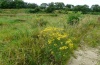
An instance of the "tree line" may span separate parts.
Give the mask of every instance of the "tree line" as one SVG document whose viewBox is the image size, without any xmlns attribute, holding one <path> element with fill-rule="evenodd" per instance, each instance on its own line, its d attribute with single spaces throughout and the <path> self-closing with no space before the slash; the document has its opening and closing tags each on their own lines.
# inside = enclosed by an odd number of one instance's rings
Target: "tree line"
<svg viewBox="0 0 100 65">
<path fill-rule="evenodd" d="M 34 11 L 30 11 L 30 12 L 34 12 L 43 11 L 50 13 L 56 10 L 60 10 L 69 11 L 77 11 L 75 12 L 80 11 L 84 14 L 88 13 L 89 12 L 100 12 L 100 6 L 97 4 L 93 5 L 90 7 L 87 5 L 77 5 L 75 6 L 71 4 L 66 4 L 66 5 L 62 2 L 58 2 L 44 3 L 40 4 L 42 5 L 38 5 L 35 3 L 29 3 L 25 2 L 22 0 L 0 0 L 0 8 L 3 9 L 16 9 L 25 8 L 29 8 L 34 9 Z"/>
</svg>

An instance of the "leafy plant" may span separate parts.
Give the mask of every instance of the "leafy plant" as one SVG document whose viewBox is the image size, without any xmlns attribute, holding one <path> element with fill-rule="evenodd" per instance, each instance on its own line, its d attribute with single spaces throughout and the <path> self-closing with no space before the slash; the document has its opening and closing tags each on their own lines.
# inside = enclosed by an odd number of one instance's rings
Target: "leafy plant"
<svg viewBox="0 0 100 65">
<path fill-rule="evenodd" d="M 78 24 L 81 16 L 81 12 L 76 12 L 78 13 L 74 12 L 70 12 L 69 14 L 68 12 L 68 16 L 67 23 L 71 25 L 76 24 Z"/>
<path fill-rule="evenodd" d="M 59 28 L 52 27 L 48 27 L 46 28 L 42 31 L 40 33 L 39 38 L 43 38 L 45 42 L 43 46 L 44 50 L 45 54 L 44 52 L 45 56 L 45 60 L 46 58 L 48 63 L 52 63 L 56 65 L 60 64 L 58 65 L 64 65 L 66 63 L 67 59 L 69 59 L 71 52 L 72 54 L 73 46 L 74 46 L 72 41 L 69 37 L 68 34 L 63 32 L 63 29 Z"/>
<path fill-rule="evenodd" d="M 46 25 L 48 22 L 42 18 L 38 18 L 34 20 L 34 26 L 40 26 L 38 27 L 46 26 Z"/>
<path fill-rule="evenodd" d="M 40 9 L 41 8 L 37 7 L 34 9 L 29 10 L 29 13 L 36 13 L 40 11 Z"/>
</svg>

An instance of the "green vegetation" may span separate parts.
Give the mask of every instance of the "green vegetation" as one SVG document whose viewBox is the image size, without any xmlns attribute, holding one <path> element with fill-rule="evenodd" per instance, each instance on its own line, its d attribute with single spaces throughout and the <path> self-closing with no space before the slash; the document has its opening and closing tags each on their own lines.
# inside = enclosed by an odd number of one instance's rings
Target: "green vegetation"
<svg viewBox="0 0 100 65">
<path fill-rule="evenodd" d="M 82 14 L 80 13 L 82 12 L 70 12 L 69 11 L 68 16 L 67 22 L 68 21 L 67 23 L 71 25 L 78 24 Z"/>
<path fill-rule="evenodd" d="M 2 15 L 0 15 L 0 65 L 66 65 L 70 57 L 73 56 L 73 51 L 80 47 L 82 46 L 80 45 L 87 45 L 93 47 L 95 47 L 100 46 L 100 32 L 100 20 L 97 19 L 100 17 L 99 15 L 82 14 L 80 12 L 78 16 L 77 15 L 79 13 L 73 13 L 72 12 L 73 16 L 69 14 L 54 14 L 50 13 L 48 14 L 44 13 L 30 14 L 25 11 L 29 11 L 26 9 L 27 10 L 22 9 L 14 10 L 16 9 L 8 10 L 10 9 L 6 10 L 4 9 L 3 8 Z M 75 19 L 79 18 L 78 23 L 77 25 L 73 24 L 74 25 L 69 25 L 68 22 L 68 17 L 72 22 L 74 18 Z M 7 14 L 3 13 L 4 12 L 6 12 Z M 81 20 L 79 17 L 80 17 L 81 14 Z M 9 13 L 13 13 L 11 14 L 10 15 Z"/>
<path fill-rule="evenodd" d="M 98 14 L 99 13 L 100 15 L 99 11 L 100 13 L 100 5 L 97 4 L 93 5 L 90 7 L 87 5 L 77 5 L 75 6 L 71 4 L 65 4 L 62 2 L 57 2 L 45 3 L 41 3 L 41 5 L 37 5 L 36 3 L 29 3 L 25 2 L 22 0 L 0 0 L 0 9 L 22 9 L 22 8 L 26 9 L 30 9 L 29 12 L 32 13 L 42 12 L 43 14 L 43 12 L 48 13 L 52 13 L 57 10 L 61 13 L 65 13 L 69 11 L 73 11 L 78 12 L 79 11 L 83 13 L 84 14 Z"/>
</svg>

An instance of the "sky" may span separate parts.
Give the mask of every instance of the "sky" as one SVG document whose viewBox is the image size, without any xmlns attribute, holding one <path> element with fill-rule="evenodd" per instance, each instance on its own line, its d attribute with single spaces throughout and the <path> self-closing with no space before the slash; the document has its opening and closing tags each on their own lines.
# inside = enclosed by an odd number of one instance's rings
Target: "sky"
<svg viewBox="0 0 100 65">
<path fill-rule="evenodd" d="M 82 5 L 86 4 L 90 6 L 94 4 L 99 4 L 100 6 L 100 0 L 23 0 L 23 1 L 31 3 L 35 3 L 39 5 L 42 3 L 46 3 L 55 2 L 63 2 L 65 4 L 69 4 L 78 5 Z"/>
</svg>

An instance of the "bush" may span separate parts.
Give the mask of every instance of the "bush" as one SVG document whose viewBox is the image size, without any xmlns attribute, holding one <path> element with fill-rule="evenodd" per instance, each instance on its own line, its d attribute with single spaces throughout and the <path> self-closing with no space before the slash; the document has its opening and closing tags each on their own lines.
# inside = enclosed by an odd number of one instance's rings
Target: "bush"
<svg viewBox="0 0 100 65">
<path fill-rule="evenodd" d="M 41 11 L 39 7 L 37 7 L 37 8 L 29 10 L 29 13 L 36 13 L 40 11 Z"/>
<path fill-rule="evenodd" d="M 95 15 L 100 15 L 100 12 L 90 12 L 90 14 Z"/>
<path fill-rule="evenodd" d="M 54 13 L 59 14 L 66 14 L 67 12 L 63 10 L 55 10 Z"/>
<path fill-rule="evenodd" d="M 43 43 L 43 48 L 44 54 L 43 55 L 45 56 L 41 56 L 42 58 L 42 60 L 46 60 L 47 64 L 46 65 L 53 63 L 51 64 L 56 65 L 62 65 L 66 64 L 66 62 L 70 57 L 71 52 L 72 54 L 73 48 L 73 43 L 71 39 L 69 38 L 68 34 L 63 32 L 63 29 L 59 28 L 51 27 L 47 27 L 49 28 L 45 28 L 42 32 L 41 30 L 39 37 L 41 40 L 41 37 L 43 41 L 43 38 L 45 43 Z M 43 61 L 42 65 L 44 63 Z"/>
<path fill-rule="evenodd" d="M 69 14 L 68 12 L 68 16 L 67 23 L 71 25 L 76 24 L 78 24 L 80 19 L 81 13 L 82 12 L 76 12 L 78 13 L 74 12 L 70 12 Z"/>
<path fill-rule="evenodd" d="M 54 10 L 54 8 L 52 7 L 48 7 L 48 9 L 47 7 L 45 11 L 48 13 L 52 13 Z"/>
<path fill-rule="evenodd" d="M 46 26 L 47 22 L 47 21 L 42 18 L 38 18 L 36 19 L 35 19 L 33 24 L 34 24 L 35 27 L 40 26 L 38 27 Z"/>
<path fill-rule="evenodd" d="M 50 14 L 49 16 L 55 17 L 59 15 L 56 14 Z"/>
</svg>

